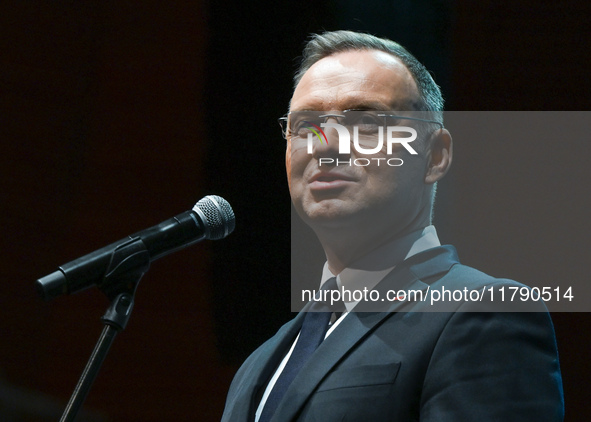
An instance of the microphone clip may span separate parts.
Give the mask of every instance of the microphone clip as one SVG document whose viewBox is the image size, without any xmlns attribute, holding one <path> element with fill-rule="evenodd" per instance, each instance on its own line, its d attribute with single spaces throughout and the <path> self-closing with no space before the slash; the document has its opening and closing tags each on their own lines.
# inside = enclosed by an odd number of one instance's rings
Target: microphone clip
<svg viewBox="0 0 591 422">
<path fill-rule="evenodd" d="M 151 260 L 148 250 L 146 246 L 140 237 L 135 237 L 117 246 L 111 255 L 109 263 L 103 279 L 97 286 L 112 302 L 119 295 L 123 293 L 133 296 L 139 282 L 142 277 L 149 269 Z"/>
</svg>

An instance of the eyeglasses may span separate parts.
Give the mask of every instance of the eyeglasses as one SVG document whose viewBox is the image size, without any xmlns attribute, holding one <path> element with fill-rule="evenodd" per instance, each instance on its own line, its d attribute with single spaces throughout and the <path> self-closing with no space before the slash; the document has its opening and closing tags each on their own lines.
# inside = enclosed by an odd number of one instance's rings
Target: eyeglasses
<svg viewBox="0 0 591 422">
<path fill-rule="evenodd" d="M 438 125 L 440 130 L 445 126 L 440 122 L 433 120 L 417 117 L 417 115 L 421 116 L 430 117 L 430 112 L 394 112 L 371 110 L 346 110 L 338 114 L 332 114 L 321 111 L 302 111 L 290 112 L 285 116 L 278 119 L 285 139 L 296 140 L 307 140 L 309 134 L 316 135 L 322 131 L 321 125 L 328 122 L 329 119 L 334 119 L 340 124 L 351 130 L 357 130 L 360 137 L 365 138 L 372 137 L 379 133 L 381 128 L 397 126 L 412 126 L 412 122 L 422 122 Z"/>
</svg>

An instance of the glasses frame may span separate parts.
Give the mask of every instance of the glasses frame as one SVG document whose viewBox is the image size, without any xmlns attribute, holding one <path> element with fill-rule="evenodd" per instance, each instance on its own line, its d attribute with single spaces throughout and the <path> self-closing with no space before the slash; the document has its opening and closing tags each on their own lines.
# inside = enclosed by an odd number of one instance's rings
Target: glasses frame
<svg viewBox="0 0 591 422">
<path fill-rule="evenodd" d="M 440 130 L 444 128 L 443 123 L 437 121 L 406 116 L 397 115 L 393 114 L 387 114 L 377 114 L 377 117 L 383 117 L 387 118 L 389 117 L 423 122 L 434 124 L 438 125 Z M 287 114 L 277 119 L 281 128 L 283 137 L 284 139 L 288 139 L 287 134 L 288 125 L 287 124 L 289 116 L 292 112 L 288 112 Z M 323 123 L 327 122 L 329 118 L 342 118 L 347 117 L 343 114 L 324 114 L 317 117 L 326 119 Z M 346 113 L 350 111 L 375 111 L 379 113 L 379 110 L 367 110 L 349 109 L 347 110 L 343 110 L 343 113 Z"/>
</svg>

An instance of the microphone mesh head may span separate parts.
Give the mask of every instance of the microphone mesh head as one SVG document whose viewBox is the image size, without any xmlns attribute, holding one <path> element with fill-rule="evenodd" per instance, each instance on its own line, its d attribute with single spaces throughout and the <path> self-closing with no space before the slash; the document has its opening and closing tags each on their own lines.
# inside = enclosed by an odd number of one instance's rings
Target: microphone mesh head
<svg viewBox="0 0 591 422">
<path fill-rule="evenodd" d="M 221 197 L 216 195 L 208 195 L 197 202 L 193 210 L 202 218 L 205 228 L 206 238 L 212 240 L 216 240 L 224 238 L 234 231 L 235 225 L 235 215 L 229 203 Z"/>
</svg>

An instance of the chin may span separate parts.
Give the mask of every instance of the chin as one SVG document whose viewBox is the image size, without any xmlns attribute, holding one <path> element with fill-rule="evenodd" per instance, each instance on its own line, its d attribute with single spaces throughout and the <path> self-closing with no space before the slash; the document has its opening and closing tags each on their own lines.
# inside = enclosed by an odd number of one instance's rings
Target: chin
<svg viewBox="0 0 591 422">
<path fill-rule="evenodd" d="M 341 200 L 325 200 L 318 203 L 304 205 L 301 213 L 298 211 L 301 217 L 306 223 L 312 227 L 316 226 L 320 226 L 328 228 L 335 228 L 352 225 L 359 216 L 361 210 L 356 209 L 352 209 L 350 204 L 346 204 Z"/>
</svg>

